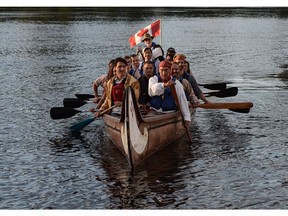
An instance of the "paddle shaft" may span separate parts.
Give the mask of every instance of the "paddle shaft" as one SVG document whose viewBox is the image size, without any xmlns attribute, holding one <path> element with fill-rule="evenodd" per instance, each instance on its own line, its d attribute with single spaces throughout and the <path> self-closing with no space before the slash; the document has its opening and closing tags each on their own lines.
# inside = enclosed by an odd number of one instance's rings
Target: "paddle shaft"
<svg viewBox="0 0 288 216">
<path fill-rule="evenodd" d="M 116 104 L 112 106 L 113 107 L 108 108 L 101 112 L 100 111 L 100 115 L 102 115 L 106 113 L 106 112 L 111 110 L 116 107 L 118 106 Z"/>
<path fill-rule="evenodd" d="M 176 90 L 174 85 L 172 85 L 170 86 L 172 94 L 176 103 L 178 109 L 181 115 L 182 120 L 186 131 L 186 133 L 188 137 L 190 142 L 192 143 L 192 138 L 188 128 L 185 126 L 185 122 L 183 114 L 181 110 L 180 104 L 178 98 Z"/>
<path fill-rule="evenodd" d="M 76 124 L 70 127 L 70 131 L 71 130 L 75 132 L 78 132 L 88 125 L 94 121 L 97 117 L 95 115 L 95 117 L 87 119 Z M 100 112 L 100 115 L 102 115 L 109 111 L 117 106 L 118 105 L 115 105 L 109 108 L 104 110 L 105 111 Z"/>
</svg>

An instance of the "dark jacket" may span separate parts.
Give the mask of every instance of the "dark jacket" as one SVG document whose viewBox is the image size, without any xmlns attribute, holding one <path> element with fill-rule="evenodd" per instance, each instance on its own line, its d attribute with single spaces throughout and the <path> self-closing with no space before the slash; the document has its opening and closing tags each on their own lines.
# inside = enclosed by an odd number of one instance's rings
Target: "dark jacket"
<svg viewBox="0 0 288 216">
<path fill-rule="evenodd" d="M 140 92 L 139 101 L 137 101 L 141 104 L 145 105 L 150 102 L 151 98 L 148 93 L 148 88 L 149 80 L 145 75 L 141 75 L 138 80 L 140 85 Z"/>
</svg>

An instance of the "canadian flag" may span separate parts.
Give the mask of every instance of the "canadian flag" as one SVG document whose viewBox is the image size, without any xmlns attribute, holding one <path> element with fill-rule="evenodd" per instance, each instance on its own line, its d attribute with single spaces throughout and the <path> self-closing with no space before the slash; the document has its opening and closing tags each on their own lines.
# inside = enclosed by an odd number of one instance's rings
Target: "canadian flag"
<svg viewBox="0 0 288 216">
<path fill-rule="evenodd" d="M 146 33 L 148 33 L 155 38 L 156 37 L 160 34 L 160 20 L 156 20 L 158 21 L 154 22 L 146 27 L 140 30 L 134 35 L 129 38 L 130 48 L 131 48 L 140 43 L 141 41 L 142 36 Z"/>
</svg>

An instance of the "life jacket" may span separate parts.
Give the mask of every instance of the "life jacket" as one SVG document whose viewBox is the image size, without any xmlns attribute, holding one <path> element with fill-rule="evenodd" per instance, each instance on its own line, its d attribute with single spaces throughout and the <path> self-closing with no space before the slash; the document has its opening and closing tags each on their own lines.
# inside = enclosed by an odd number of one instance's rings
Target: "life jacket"
<svg viewBox="0 0 288 216">
<path fill-rule="evenodd" d="M 177 106 L 176 104 L 172 93 L 170 87 L 166 87 L 168 88 L 165 88 L 164 93 L 161 95 L 153 96 L 151 99 L 150 103 L 153 108 L 158 109 L 162 108 L 163 111 L 177 110 Z M 163 82 L 160 77 L 159 75 L 158 78 L 158 82 Z"/>
<path fill-rule="evenodd" d="M 124 78 L 120 83 L 116 84 L 116 80 L 114 80 L 112 89 L 111 93 L 112 95 L 112 99 L 114 103 L 117 101 L 123 102 L 122 101 L 125 89 L 125 85 L 124 84 L 126 80 L 126 78 Z"/>
</svg>

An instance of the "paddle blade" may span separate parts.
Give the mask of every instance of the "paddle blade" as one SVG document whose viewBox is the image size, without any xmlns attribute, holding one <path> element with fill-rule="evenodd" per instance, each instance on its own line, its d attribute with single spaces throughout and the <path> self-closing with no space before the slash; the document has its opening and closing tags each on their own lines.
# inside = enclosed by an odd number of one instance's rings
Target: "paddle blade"
<svg viewBox="0 0 288 216">
<path fill-rule="evenodd" d="M 95 120 L 95 117 L 90 117 L 92 118 L 89 118 L 72 126 L 71 125 L 70 130 L 74 132 L 78 132 L 91 123 Z"/>
<path fill-rule="evenodd" d="M 208 96 L 213 96 L 221 98 L 230 97 L 236 96 L 238 93 L 238 88 L 236 87 L 232 87 L 230 88 L 224 89 L 217 92 L 213 92 L 205 93 L 207 97 Z"/>
<path fill-rule="evenodd" d="M 73 109 L 74 108 L 66 107 L 52 107 L 50 110 L 50 117 L 55 120 L 56 119 L 63 119 L 71 117 L 80 112 L 81 112 L 81 111 Z"/>
<path fill-rule="evenodd" d="M 88 94 L 75 94 L 76 97 L 81 100 L 88 100 L 95 97 L 94 95 Z"/>
<path fill-rule="evenodd" d="M 244 108 L 242 109 L 228 109 L 231 111 L 241 113 L 249 113 L 250 112 L 250 108 Z"/>
<path fill-rule="evenodd" d="M 66 107 L 77 108 L 82 106 L 86 104 L 87 102 L 83 100 L 81 100 L 77 98 L 64 98 L 63 103 L 64 107 Z"/>
<path fill-rule="evenodd" d="M 199 84 L 199 85 L 204 87 L 205 88 L 213 90 L 221 90 L 226 89 L 227 85 L 227 83 L 223 83 L 225 82 L 221 83 L 207 84 Z"/>
</svg>

